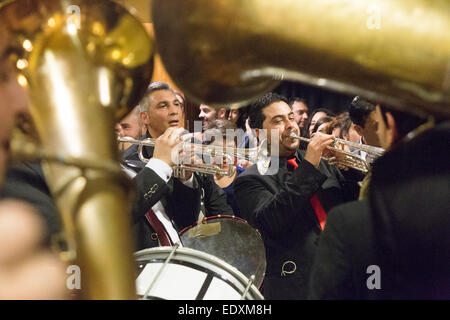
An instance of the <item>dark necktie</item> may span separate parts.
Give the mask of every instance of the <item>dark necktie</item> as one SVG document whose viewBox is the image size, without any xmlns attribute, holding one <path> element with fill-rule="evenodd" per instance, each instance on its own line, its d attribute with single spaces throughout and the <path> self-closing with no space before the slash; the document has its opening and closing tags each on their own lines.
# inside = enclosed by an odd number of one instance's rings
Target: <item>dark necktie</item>
<svg viewBox="0 0 450 320">
<path fill-rule="evenodd" d="M 315 193 L 310 199 L 310 203 L 314 210 L 319 223 L 322 230 L 324 229 L 326 221 L 326 213 L 322 206 L 318 197 Z M 296 168 L 297 170 L 298 164 L 295 157 L 287 160 L 287 164 L 289 168 L 291 171 L 295 171 Z"/>
<path fill-rule="evenodd" d="M 173 245 L 171 240 L 164 226 L 158 218 L 152 209 L 150 209 L 145 215 L 145 216 L 152 227 L 155 231 L 157 233 L 159 242 L 161 246 L 171 246 Z"/>
</svg>

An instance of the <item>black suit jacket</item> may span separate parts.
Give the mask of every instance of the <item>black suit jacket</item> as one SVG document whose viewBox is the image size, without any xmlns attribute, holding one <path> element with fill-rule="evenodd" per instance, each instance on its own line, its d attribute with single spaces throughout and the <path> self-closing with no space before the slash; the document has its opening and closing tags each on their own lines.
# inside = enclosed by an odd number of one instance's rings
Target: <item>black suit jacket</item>
<svg viewBox="0 0 450 320">
<path fill-rule="evenodd" d="M 450 188 L 450 166 L 448 162 L 448 150 L 450 150 L 450 125 L 447 123 L 424 133 L 406 144 L 398 146 L 381 157 L 374 163 L 371 182 L 367 200 L 348 203 L 337 207 L 330 212 L 326 227 L 321 237 L 312 272 L 310 298 L 315 299 L 450 299 L 450 204 L 449 200 Z M 374 272 L 366 269 L 372 265 L 379 267 L 381 289 L 366 286 L 367 281 Z"/>
<path fill-rule="evenodd" d="M 201 200 L 203 196 L 205 216 L 212 216 L 222 214 L 233 215 L 232 208 L 226 203 L 226 196 L 222 189 L 216 185 L 212 176 L 208 175 L 204 175 L 194 174 L 194 188 L 187 187 L 182 182 L 177 179 L 171 178 L 167 183 L 155 172 L 151 169 L 145 167 L 145 163 L 139 160 L 137 145 L 133 145 L 124 152 L 122 164 L 129 169 L 135 171 L 137 174 L 134 179 L 137 188 L 136 199 L 133 205 L 132 211 L 134 223 L 134 228 L 137 241 L 137 248 L 140 249 L 158 246 L 157 235 L 145 218 L 145 213 L 160 200 L 167 214 L 178 231 L 196 222 L 201 208 Z M 151 158 L 153 154 L 153 148 L 145 147 L 143 153 L 146 158 Z M 148 132 L 145 138 L 149 137 Z"/>
<path fill-rule="evenodd" d="M 346 193 L 347 186 L 344 178 L 338 170 L 321 161 L 318 170 L 307 161 L 303 161 L 304 151 L 297 151 L 296 156 L 300 163 L 298 169 L 292 173 L 286 168 L 286 159 L 280 159 L 280 167 L 278 173 L 274 175 L 259 175 L 256 166 L 251 167 L 238 177 L 235 184 L 235 193 L 242 215 L 256 228 L 260 230 L 266 247 L 267 269 L 264 285 L 264 295 L 266 299 L 303 299 L 307 297 L 307 286 L 311 267 L 321 229 L 314 211 L 308 200 L 317 192 L 320 201 L 326 212 L 335 206 L 347 200 Z"/>
<path fill-rule="evenodd" d="M 320 238 L 311 273 L 310 285 L 308 295 L 308 299 L 367 299 L 371 293 L 366 281 L 373 272 L 368 267 L 374 265 L 379 265 L 375 254 L 377 243 L 374 236 L 373 224 L 369 214 L 370 210 L 368 200 L 354 201 L 335 207 L 328 215 L 325 229 Z"/>
</svg>

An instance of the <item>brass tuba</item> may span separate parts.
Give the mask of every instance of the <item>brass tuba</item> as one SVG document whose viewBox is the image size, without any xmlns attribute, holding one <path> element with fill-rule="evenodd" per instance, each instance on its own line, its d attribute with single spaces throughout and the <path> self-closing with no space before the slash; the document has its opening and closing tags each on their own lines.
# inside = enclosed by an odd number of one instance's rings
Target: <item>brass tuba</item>
<svg viewBox="0 0 450 320">
<path fill-rule="evenodd" d="M 219 106 L 238 102 L 242 105 L 264 92 L 275 88 L 282 79 L 299 81 L 365 97 L 385 102 L 402 110 L 415 112 L 420 115 L 425 111 L 450 117 L 450 2 L 439 0 L 294 0 L 215 0 L 153 0 L 152 11 L 156 42 L 165 66 L 175 83 L 194 101 Z"/>
<path fill-rule="evenodd" d="M 114 123 L 136 105 L 145 92 L 152 72 L 153 44 L 142 24 L 118 3 L 108 0 L 15 0 L 0 8 L 0 26 L 9 39 L 11 57 L 18 70 L 19 83 L 25 87 L 31 102 L 30 113 L 42 146 L 39 150 L 31 148 L 19 150 L 45 157 L 43 164 L 45 175 L 56 204 L 62 216 L 65 241 L 68 247 L 65 258 L 81 267 L 81 298 L 100 299 L 136 299 L 135 282 L 134 244 L 131 236 L 130 197 L 130 187 L 127 180 L 120 170 L 119 157 L 114 131 Z"/>
</svg>

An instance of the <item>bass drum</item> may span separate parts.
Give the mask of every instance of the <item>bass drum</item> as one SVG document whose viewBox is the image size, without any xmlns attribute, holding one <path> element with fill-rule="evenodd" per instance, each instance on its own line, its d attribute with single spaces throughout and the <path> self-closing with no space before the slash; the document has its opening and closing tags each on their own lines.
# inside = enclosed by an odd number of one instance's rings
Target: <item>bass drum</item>
<svg viewBox="0 0 450 320">
<path fill-rule="evenodd" d="M 138 270 L 138 275 L 136 281 L 137 294 L 141 299 L 192 300 L 237 300 L 243 298 L 247 300 L 262 300 L 263 297 L 255 286 L 251 284 L 251 281 L 235 268 L 218 258 L 206 253 L 183 247 L 156 247 L 135 252 Z"/>
<path fill-rule="evenodd" d="M 199 223 L 184 229 L 180 232 L 180 236 L 183 246 L 207 253 L 219 258 L 236 268 L 248 278 L 254 277 L 254 283 L 257 287 L 261 287 L 264 278 L 266 267 L 266 259 L 264 243 L 258 231 L 247 223 L 244 219 L 228 215 L 220 215 L 211 217 L 205 218 Z"/>
</svg>

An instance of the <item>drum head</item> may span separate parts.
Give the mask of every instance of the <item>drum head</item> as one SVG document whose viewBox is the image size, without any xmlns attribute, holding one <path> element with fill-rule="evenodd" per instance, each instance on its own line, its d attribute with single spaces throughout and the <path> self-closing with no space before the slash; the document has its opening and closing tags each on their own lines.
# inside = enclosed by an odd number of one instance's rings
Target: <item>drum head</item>
<svg viewBox="0 0 450 320">
<path fill-rule="evenodd" d="M 232 266 L 214 256 L 184 247 L 178 248 L 172 255 L 173 247 L 158 247 L 142 250 L 135 253 L 138 274 L 136 281 L 137 293 L 140 298 L 153 299 L 188 300 L 237 300 L 244 296 L 246 300 L 262 300 L 263 297 L 254 285 L 249 285 L 249 279 Z"/>
<path fill-rule="evenodd" d="M 199 251 L 208 253 L 221 259 L 236 268 L 248 278 L 255 276 L 254 284 L 259 288 L 263 281 L 266 268 L 266 261 L 265 248 L 261 237 L 258 231 L 248 224 L 245 220 L 231 216 L 218 216 L 204 219 L 202 224 L 183 230 L 180 237 L 184 247 L 192 248 Z"/>
</svg>

